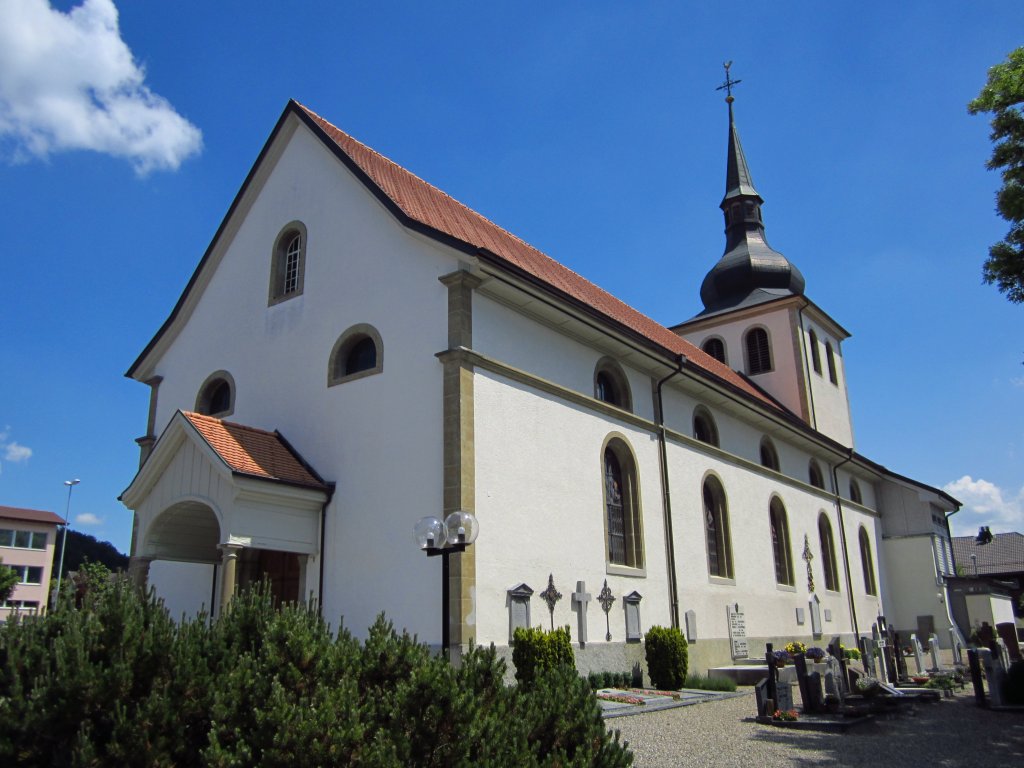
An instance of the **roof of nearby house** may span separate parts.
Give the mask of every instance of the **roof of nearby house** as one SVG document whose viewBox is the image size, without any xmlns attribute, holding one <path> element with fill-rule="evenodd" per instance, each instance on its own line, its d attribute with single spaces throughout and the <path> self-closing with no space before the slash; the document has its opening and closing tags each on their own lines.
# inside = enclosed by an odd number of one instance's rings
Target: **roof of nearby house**
<svg viewBox="0 0 1024 768">
<path fill-rule="evenodd" d="M 181 413 L 232 471 L 239 474 L 296 485 L 320 489 L 324 489 L 328 486 L 277 431 L 271 432 L 191 412 Z"/>
<path fill-rule="evenodd" d="M 64 524 L 64 519 L 54 513 L 47 511 L 0 506 L 0 519 L 6 519 L 17 520 L 41 523 Z"/>
<path fill-rule="evenodd" d="M 974 575 L 972 555 L 977 558 L 977 575 L 1019 572 L 1024 573 L 1024 534 L 1012 532 L 995 534 L 991 542 L 983 545 L 977 544 L 974 536 L 953 537 L 951 541 L 957 566 L 966 568 L 968 575 Z"/>
</svg>

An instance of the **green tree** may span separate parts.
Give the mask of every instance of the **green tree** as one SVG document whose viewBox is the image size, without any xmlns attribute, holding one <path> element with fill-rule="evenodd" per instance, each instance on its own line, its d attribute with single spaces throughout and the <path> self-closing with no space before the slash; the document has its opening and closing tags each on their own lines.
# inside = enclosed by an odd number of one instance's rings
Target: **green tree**
<svg viewBox="0 0 1024 768">
<path fill-rule="evenodd" d="M 987 164 L 988 169 L 1001 171 L 1003 185 L 997 194 L 997 212 L 1012 225 L 1005 238 L 990 247 L 989 256 L 983 267 L 983 278 L 986 283 L 995 285 L 1014 303 L 1024 302 L 1024 111 L 1024 46 L 1011 52 L 1005 61 L 989 69 L 987 82 L 978 96 L 967 105 L 970 114 L 993 113 L 991 138 L 994 143 L 993 153 Z"/>
<path fill-rule="evenodd" d="M 12 592 L 14 587 L 18 582 L 18 574 L 12 569 L 2 565 L 2 560 L 0 560 L 0 602 L 6 600 Z"/>
</svg>

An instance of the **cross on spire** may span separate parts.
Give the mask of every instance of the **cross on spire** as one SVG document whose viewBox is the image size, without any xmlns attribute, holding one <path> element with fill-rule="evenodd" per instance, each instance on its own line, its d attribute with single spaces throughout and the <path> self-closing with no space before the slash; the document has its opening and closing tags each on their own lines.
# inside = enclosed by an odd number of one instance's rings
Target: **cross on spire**
<svg viewBox="0 0 1024 768">
<path fill-rule="evenodd" d="M 741 80 L 735 80 L 731 79 L 730 70 L 733 61 L 728 61 L 723 64 L 726 74 L 726 78 L 723 84 L 715 90 L 726 90 L 727 92 L 726 102 L 730 104 L 735 100 L 731 93 L 732 87 L 742 82 Z"/>
</svg>

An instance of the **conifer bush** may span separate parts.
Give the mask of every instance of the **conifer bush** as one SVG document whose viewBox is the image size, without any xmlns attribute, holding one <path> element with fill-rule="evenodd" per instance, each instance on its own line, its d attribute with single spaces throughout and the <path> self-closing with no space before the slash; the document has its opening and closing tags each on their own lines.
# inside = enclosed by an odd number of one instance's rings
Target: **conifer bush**
<svg viewBox="0 0 1024 768">
<path fill-rule="evenodd" d="M 688 661 L 688 650 L 686 640 L 679 629 L 652 626 L 645 635 L 645 652 L 649 675 L 653 687 L 660 690 L 677 690 L 683 687 L 687 677 Z"/>
<path fill-rule="evenodd" d="M 531 686 L 505 686 L 505 664 L 492 649 L 471 648 L 457 669 L 380 616 L 363 642 L 330 628 L 312 607 L 290 605 L 276 610 L 266 588 L 237 596 L 224 616 L 212 622 L 207 615 L 175 624 L 152 594 L 145 598 L 123 580 L 106 589 L 87 592 L 78 608 L 70 597 L 47 616 L 15 619 L 0 627 L 0 765 L 37 766 L 345 766 L 627 766 L 633 759 L 622 743 L 607 731 L 588 685 L 566 664 L 537 669 Z"/>
<path fill-rule="evenodd" d="M 518 682 L 529 687 L 541 671 L 554 669 L 563 666 L 575 669 L 575 659 L 569 627 L 565 626 L 548 631 L 540 627 L 530 628 L 517 628 L 513 635 L 513 663 L 516 670 L 515 675 Z"/>
</svg>

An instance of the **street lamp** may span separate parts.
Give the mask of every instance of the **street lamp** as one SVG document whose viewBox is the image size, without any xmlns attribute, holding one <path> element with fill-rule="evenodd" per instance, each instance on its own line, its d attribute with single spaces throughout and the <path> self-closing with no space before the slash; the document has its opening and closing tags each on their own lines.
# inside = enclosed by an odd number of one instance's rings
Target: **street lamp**
<svg viewBox="0 0 1024 768">
<path fill-rule="evenodd" d="M 68 494 L 66 508 L 65 523 L 62 538 L 62 544 L 61 553 L 58 570 L 56 590 L 56 598 L 55 602 L 60 599 L 60 592 L 64 558 L 66 550 L 67 532 L 69 524 L 69 519 L 71 495 L 73 487 L 82 481 L 78 479 L 64 481 L 64 485 L 68 486 Z"/>
<path fill-rule="evenodd" d="M 468 546 L 476 540 L 479 532 L 479 524 L 474 515 L 465 511 L 456 511 L 447 516 L 444 521 L 432 516 L 421 518 L 414 527 L 414 535 L 417 545 L 429 557 L 442 556 L 442 650 L 446 657 L 449 653 L 450 635 L 450 588 L 449 583 L 451 554 L 464 552 Z"/>
</svg>

